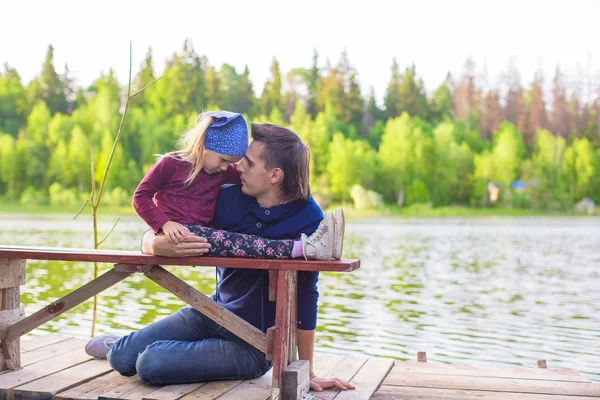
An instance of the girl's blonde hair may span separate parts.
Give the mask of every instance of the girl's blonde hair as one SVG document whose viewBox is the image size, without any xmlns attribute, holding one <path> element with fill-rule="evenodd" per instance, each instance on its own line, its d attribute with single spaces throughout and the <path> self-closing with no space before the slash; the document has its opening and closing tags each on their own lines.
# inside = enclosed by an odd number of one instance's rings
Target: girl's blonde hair
<svg viewBox="0 0 600 400">
<path fill-rule="evenodd" d="M 195 179 L 202 169 L 203 163 L 203 153 L 207 128 L 213 123 L 214 119 L 212 116 L 208 116 L 204 113 L 200 113 L 196 119 L 196 123 L 194 127 L 183 134 L 177 143 L 179 149 L 172 153 L 165 154 L 161 158 L 170 156 L 189 163 L 192 167 L 185 181 L 185 184 L 189 184 Z"/>
</svg>

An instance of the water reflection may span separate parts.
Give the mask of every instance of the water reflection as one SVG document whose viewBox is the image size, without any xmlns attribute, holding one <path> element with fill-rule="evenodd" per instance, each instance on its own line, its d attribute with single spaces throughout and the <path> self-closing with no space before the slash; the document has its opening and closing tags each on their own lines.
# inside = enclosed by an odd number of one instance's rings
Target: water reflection
<svg viewBox="0 0 600 400">
<path fill-rule="evenodd" d="M 347 226 L 345 257 L 361 257 L 362 269 L 350 274 L 323 273 L 320 282 L 320 306 L 317 344 L 318 350 L 342 354 L 359 353 L 413 360 L 417 351 L 426 350 L 430 361 L 535 366 L 536 359 L 547 359 L 549 367 L 578 369 L 595 380 L 600 380 L 600 259 L 600 229 L 595 218 L 500 219 L 408 220 L 379 220 L 351 221 Z M 142 275 L 134 275 L 104 292 L 100 296 L 98 332 L 127 331 L 139 328 L 178 309 L 182 302 Z M 91 247 L 91 221 L 85 219 L 73 221 L 66 215 L 34 215 L 0 214 L 0 243 L 77 247 Z M 27 285 L 23 289 L 23 302 L 29 314 L 92 279 L 92 264 L 32 261 L 28 265 Z M 85 337 L 89 334 L 91 323 L 91 302 L 86 302 L 32 333 L 54 332 Z M 104 248 L 137 249 L 144 226 L 136 217 L 125 217 L 120 223 Z M 172 267 L 173 272 L 207 295 L 214 289 L 214 268 Z M 100 230 L 107 233 L 115 218 L 105 218 L 100 225 Z M 106 271 L 110 266 L 101 264 L 101 270 Z"/>
</svg>

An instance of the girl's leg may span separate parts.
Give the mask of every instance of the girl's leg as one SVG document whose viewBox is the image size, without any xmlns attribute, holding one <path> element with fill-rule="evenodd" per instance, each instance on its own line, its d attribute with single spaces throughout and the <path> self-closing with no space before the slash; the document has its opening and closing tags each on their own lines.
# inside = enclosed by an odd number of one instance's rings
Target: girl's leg
<svg viewBox="0 0 600 400">
<path fill-rule="evenodd" d="M 208 255 L 212 256 L 227 257 L 240 257 L 255 258 L 278 259 L 286 259 L 293 258 L 294 240 L 272 240 L 257 236 L 231 232 L 195 225 L 187 225 L 188 229 L 197 236 L 205 237 L 211 245 Z"/>
</svg>

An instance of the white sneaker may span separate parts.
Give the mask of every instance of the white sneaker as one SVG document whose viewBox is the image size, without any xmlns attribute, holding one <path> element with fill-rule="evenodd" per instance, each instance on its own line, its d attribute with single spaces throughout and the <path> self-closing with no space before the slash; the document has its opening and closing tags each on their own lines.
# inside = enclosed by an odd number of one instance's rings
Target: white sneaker
<svg viewBox="0 0 600 400">
<path fill-rule="evenodd" d="M 303 255 L 307 260 L 332 260 L 333 250 L 334 222 L 334 218 L 332 213 L 329 210 L 325 215 L 324 219 L 320 224 L 316 231 L 310 236 L 303 234 L 301 236 Z"/>
<path fill-rule="evenodd" d="M 123 336 L 112 334 L 104 334 L 95 337 L 90 340 L 87 344 L 85 348 L 85 352 L 89 355 L 98 359 L 106 359 L 108 350 L 118 340 Z"/>
<path fill-rule="evenodd" d="M 334 215 L 334 234 L 333 255 L 332 253 L 333 258 L 337 260 L 341 259 L 343 248 L 344 237 L 345 229 L 345 219 L 344 212 L 342 208 L 336 208 Z"/>
</svg>

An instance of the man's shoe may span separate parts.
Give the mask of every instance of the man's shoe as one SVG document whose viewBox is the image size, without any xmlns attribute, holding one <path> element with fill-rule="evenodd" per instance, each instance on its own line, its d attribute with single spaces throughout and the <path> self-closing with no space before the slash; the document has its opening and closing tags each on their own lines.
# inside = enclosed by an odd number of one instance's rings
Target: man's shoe
<svg viewBox="0 0 600 400">
<path fill-rule="evenodd" d="M 332 211 L 328 211 L 315 232 L 309 236 L 302 234 L 301 236 L 303 256 L 308 260 L 331 260 L 333 253 L 334 219 Z"/>
<path fill-rule="evenodd" d="M 334 241 L 333 254 L 333 258 L 337 260 L 341 259 L 343 248 L 344 237 L 345 229 L 345 219 L 344 212 L 342 208 L 336 208 L 334 215 Z"/>
<path fill-rule="evenodd" d="M 101 359 L 106 359 L 108 349 L 118 340 L 123 336 L 112 334 L 102 334 L 104 335 L 97 336 L 91 339 L 87 344 L 85 348 L 85 352 L 89 355 L 96 358 Z"/>
</svg>

